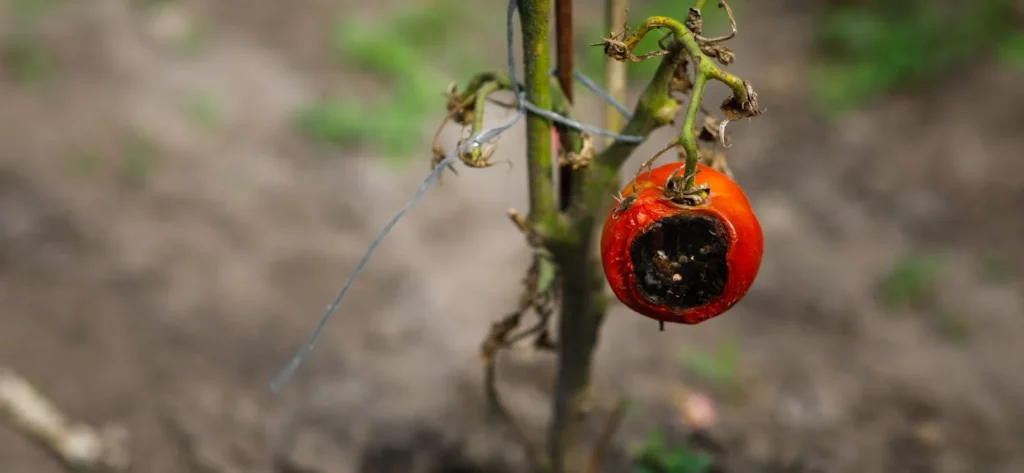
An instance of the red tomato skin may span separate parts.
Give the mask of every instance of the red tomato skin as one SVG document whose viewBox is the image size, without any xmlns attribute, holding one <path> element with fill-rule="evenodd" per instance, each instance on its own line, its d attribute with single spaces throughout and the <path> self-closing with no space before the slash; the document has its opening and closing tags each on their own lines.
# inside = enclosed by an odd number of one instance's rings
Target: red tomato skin
<svg viewBox="0 0 1024 473">
<path fill-rule="evenodd" d="M 629 207 L 621 211 L 614 206 L 609 212 L 602 231 L 601 250 L 603 269 L 614 294 L 624 304 L 640 314 L 658 321 L 691 325 L 700 323 L 723 313 L 741 300 L 752 285 L 760 268 L 763 251 L 763 236 L 761 227 L 742 189 L 725 175 L 699 163 L 695 180 L 697 185 L 707 184 L 710 189 L 709 197 L 699 206 L 686 206 L 668 200 L 664 195 L 664 186 L 669 176 L 680 169 L 682 163 L 674 162 L 663 165 L 641 174 L 621 190 L 621 197 L 633 200 Z M 650 303 L 640 292 L 636 283 L 630 249 L 635 238 L 651 225 L 662 218 L 686 214 L 712 217 L 720 222 L 728 235 L 729 246 L 726 256 L 729 276 L 721 295 L 703 305 L 682 310 Z M 637 182 L 635 195 L 632 182 Z"/>
</svg>

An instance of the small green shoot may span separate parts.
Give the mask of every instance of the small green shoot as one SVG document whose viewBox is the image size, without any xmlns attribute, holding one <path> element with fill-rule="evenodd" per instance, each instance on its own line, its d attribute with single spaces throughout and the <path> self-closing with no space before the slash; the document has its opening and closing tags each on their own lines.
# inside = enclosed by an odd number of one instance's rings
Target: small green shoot
<svg viewBox="0 0 1024 473">
<path fill-rule="evenodd" d="M 1024 33 L 1018 32 L 1010 36 L 999 45 L 997 53 L 1001 63 L 1017 69 L 1024 69 Z"/>
<path fill-rule="evenodd" d="M 128 137 L 123 150 L 121 174 L 122 181 L 127 187 L 138 188 L 145 186 L 152 174 L 154 146 L 149 138 L 139 133 L 135 132 Z"/>
<path fill-rule="evenodd" d="M 77 177 L 88 177 L 95 173 L 98 167 L 99 161 L 98 156 L 93 152 L 85 150 L 76 150 L 71 155 L 68 163 L 70 172 Z"/>
<path fill-rule="evenodd" d="M 660 432 L 651 432 L 641 447 L 633 453 L 634 463 L 633 473 L 706 473 L 710 471 L 713 465 L 713 461 L 708 455 L 694 450 L 685 445 L 668 445 L 663 436 Z"/>
<path fill-rule="evenodd" d="M 220 119 L 220 115 L 214 98 L 207 94 L 200 93 L 196 93 L 187 98 L 184 105 L 184 112 L 189 121 L 200 127 L 211 127 L 216 126 Z"/>
<path fill-rule="evenodd" d="M 463 40 L 460 34 L 470 22 L 462 4 L 449 0 L 438 0 L 429 5 L 406 9 L 401 13 L 381 21 L 346 18 L 336 22 L 332 31 L 332 48 L 340 62 L 380 77 L 389 89 L 381 97 L 372 99 L 339 97 L 308 105 L 299 111 L 296 120 L 301 131 L 318 142 L 330 145 L 351 145 L 364 142 L 380 150 L 392 164 L 404 163 L 422 143 L 424 125 L 444 108 L 445 98 L 443 93 L 448 81 L 438 68 L 438 62 L 450 62 L 467 75 L 478 68 L 480 61 L 476 51 Z"/>
<path fill-rule="evenodd" d="M 972 334 L 972 329 L 966 318 L 961 314 L 949 308 L 939 308 L 934 315 L 934 328 L 941 337 L 952 342 L 963 342 L 969 340 Z"/>
<path fill-rule="evenodd" d="M 17 19 L 22 21 L 37 18 L 48 13 L 68 2 L 65 0 L 11 0 L 11 10 L 13 14 Z"/>
<path fill-rule="evenodd" d="M 139 7 L 144 9 L 162 7 L 175 4 L 179 2 L 179 0 L 135 0 L 135 2 Z"/>
<path fill-rule="evenodd" d="M 590 45 L 599 42 L 600 38 L 606 37 L 612 32 L 604 31 L 602 26 L 587 25 L 579 28 L 575 39 L 577 53 L 580 60 L 579 68 L 594 81 L 601 85 L 603 78 L 602 72 L 605 57 L 602 48 Z M 663 15 L 668 17 L 686 19 L 690 4 L 673 0 L 636 1 L 629 11 L 629 19 L 636 21 L 654 15 Z M 703 18 L 703 31 L 710 36 L 721 36 L 731 32 L 728 18 L 723 9 L 709 7 L 704 9 Z M 638 62 L 626 62 L 627 79 L 645 80 L 653 75 L 660 63 L 657 59 Z M 641 53 L 658 49 L 659 34 L 652 34 L 645 37 L 639 44 L 637 51 Z M 743 3 L 739 0 L 730 0 L 729 4 L 734 14 L 738 14 L 738 5 Z M 708 4 L 715 5 L 715 1 Z M 617 28 L 622 29 L 620 24 Z"/>
<path fill-rule="evenodd" d="M 208 48 L 211 43 L 211 32 L 207 26 L 200 24 L 192 24 L 184 35 L 180 37 L 175 45 L 178 52 L 185 57 L 194 57 L 200 55 Z"/>
<path fill-rule="evenodd" d="M 922 307 L 933 301 L 936 294 L 936 285 L 943 268 L 943 263 L 940 258 L 934 255 L 909 255 L 896 262 L 882 284 L 881 293 L 882 302 L 888 308 L 893 310 Z"/>
<path fill-rule="evenodd" d="M 699 377 L 705 380 L 727 388 L 737 388 L 740 372 L 740 350 L 739 343 L 734 340 L 722 344 L 713 352 L 693 351 L 685 354 L 683 359 L 687 369 Z"/>
<path fill-rule="evenodd" d="M 53 60 L 50 54 L 39 40 L 30 34 L 15 34 L 6 39 L 0 52 L 0 60 L 2 67 L 13 80 L 23 84 L 30 84 L 39 83 L 51 77 L 55 69 Z"/>
<path fill-rule="evenodd" d="M 981 263 L 981 277 L 983 281 L 992 284 L 1005 284 L 1013 278 L 1014 274 L 1013 266 L 1006 255 L 998 252 L 991 252 L 983 256 Z"/>
</svg>

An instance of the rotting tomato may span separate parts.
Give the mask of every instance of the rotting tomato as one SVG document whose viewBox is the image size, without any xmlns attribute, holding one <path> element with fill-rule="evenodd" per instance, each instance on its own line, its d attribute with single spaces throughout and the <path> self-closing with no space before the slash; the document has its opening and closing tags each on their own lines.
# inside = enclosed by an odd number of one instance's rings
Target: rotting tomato
<svg viewBox="0 0 1024 473">
<path fill-rule="evenodd" d="M 697 166 L 696 185 L 708 187 L 706 197 L 696 204 L 676 199 L 666 190 L 674 174 L 681 174 L 682 162 L 672 162 L 640 174 L 622 189 L 620 202 L 610 210 L 602 231 L 601 252 L 604 271 L 611 288 L 619 300 L 638 313 L 661 322 L 696 324 L 721 314 L 741 300 L 752 285 L 760 268 L 763 250 L 763 232 L 746 196 L 739 185 L 722 173 L 702 164 Z"/>
</svg>

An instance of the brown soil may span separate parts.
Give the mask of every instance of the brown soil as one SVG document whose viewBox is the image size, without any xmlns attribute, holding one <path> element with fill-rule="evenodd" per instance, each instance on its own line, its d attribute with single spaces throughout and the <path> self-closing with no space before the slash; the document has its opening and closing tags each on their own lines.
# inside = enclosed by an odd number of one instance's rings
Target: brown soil
<svg viewBox="0 0 1024 473">
<path fill-rule="evenodd" d="M 333 71 L 325 39 L 332 14 L 357 11 L 336 0 L 184 2 L 184 19 L 210 25 L 210 41 L 197 56 L 180 57 L 161 39 L 172 23 L 116 0 L 65 4 L 36 26 L 57 60 L 53 80 L 27 85 L 0 78 L 0 362 L 26 376 L 72 417 L 94 424 L 121 422 L 132 431 L 134 471 L 154 473 L 187 471 L 458 472 L 520 468 L 524 463 L 515 444 L 484 415 L 477 347 L 492 320 L 513 305 L 529 252 L 504 215 L 507 207 L 525 208 L 521 125 L 502 139 L 496 159 L 511 158 L 520 164 L 452 175 L 399 225 L 351 292 L 318 348 L 281 395 L 270 394 L 267 383 L 305 336 L 373 236 L 418 184 L 429 158 L 396 174 L 367 151 L 326 151 L 309 145 L 290 125 L 295 107 L 342 84 L 374 86 L 373 82 Z M 761 274 L 747 298 L 727 315 L 699 326 L 657 331 L 657 325 L 615 304 L 604 329 L 596 369 L 597 416 L 617 395 L 630 395 L 638 406 L 618 437 L 626 447 L 657 426 L 678 430 L 669 397 L 680 385 L 714 393 L 722 422 L 710 433 L 725 451 L 721 466 L 728 472 L 1024 472 L 1024 376 L 1024 293 L 1021 280 L 1024 192 L 1021 125 L 1024 121 L 1024 76 L 982 61 L 925 90 L 891 98 L 832 122 L 817 115 L 807 92 L 807 18 L 755 6 L 735 47 L 741 56 L 734 70 L 758 86 L 767 115 L 734 127 L 731 166 L 748 192 L 765 230 L 766 252 Z M 552 358 L 525 348 L 506 357 L 502 384 L 512 408 L 539 437 L 547 417 Z M 879 299 L 879 284 L 902 256 L 914 252 L 941 253 L 946 262 L 930 307 L 895 312 Z M 733 339 L 741 346 L 740 390 L 728 393 L 686 370 L 682 350 L 710 350 Z M 12 430 L 0 425 L 0 467 L 7 473 L 60 472 L 60 465 Z M 181 110 L 197 91 L 214 98 L 223 116 L 217 127 L 196 127 Z M 984 276 L 994 254 L 1011 270 L 1001 282 Z M 659 149 L 672 132 L 666 129 L 640 151 L 635 162 Z M 10 15 L 0 17 L 0 32 L 13 29 Z M 955 340 L 948 335 L 952 323 L 962 326 Z"/>
</svg>

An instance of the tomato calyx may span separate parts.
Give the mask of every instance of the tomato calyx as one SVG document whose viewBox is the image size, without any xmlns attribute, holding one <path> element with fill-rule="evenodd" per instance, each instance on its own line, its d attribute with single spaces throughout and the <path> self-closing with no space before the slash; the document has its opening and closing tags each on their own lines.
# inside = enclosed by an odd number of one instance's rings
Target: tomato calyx
<svg viewBox="0 0 1024 473">
<path fill-rule="evenodd" d="M 664 194 L 667 199 L 677 204 L 688 206 L 698 206 L 704 203 L 710 195 L 711 189 L 705 182 L 688 189 L 686 187 L 686 182 L 701 171 L 695 169 L 692 174 L 680 175 L 678 174 L 686 168 L 680 166 L 677 170 L 671 173 L 664 184 Z"/>
</svg>

